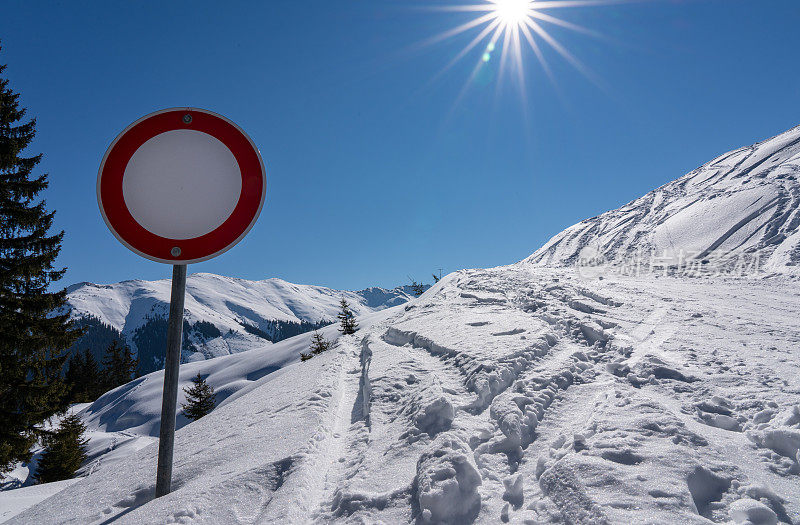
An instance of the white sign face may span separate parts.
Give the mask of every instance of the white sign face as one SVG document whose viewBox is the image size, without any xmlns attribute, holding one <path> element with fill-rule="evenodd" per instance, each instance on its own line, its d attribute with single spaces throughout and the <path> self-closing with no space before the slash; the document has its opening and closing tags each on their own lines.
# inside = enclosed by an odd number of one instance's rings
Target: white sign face
<svg viewBox="0 0 800 525">
<path fill-rule="evenodd" d="M 260 214 L 266 195 L 266 173 L 260 154 L 252 139 L 234 123 L 221 115 L 204 109 L 184 107 L 160 110 L 147 115 L 130 124 L 109 146 L 100 165 L 97 181 L 97 195 L 100 212 L 109 229 L 120 242 L 136 253 L 155 261 L 170 264 L 194 264 L 220 255 L 238 243 L 250 230 Z"/>
<path fill-rule="evenodd" d="M 164 238 L 181 240 L 199 237 L 213 231 L 225 222 L 234 210 L 240 198 L 242 186 L 242 174 L 237 160 L 228 148 L 216 138 L 203 132 L 185 129 L 164 132 L 146 141 L 133 154 L 124 171 L 122 189 L 125 203 L 132 217 L 144 228 L 150 232 Z"/>
</svg>

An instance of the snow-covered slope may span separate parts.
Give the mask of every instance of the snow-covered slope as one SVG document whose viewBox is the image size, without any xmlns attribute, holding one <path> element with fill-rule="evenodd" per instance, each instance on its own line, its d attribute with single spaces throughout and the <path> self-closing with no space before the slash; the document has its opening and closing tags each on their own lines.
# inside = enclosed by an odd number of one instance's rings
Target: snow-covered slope
<svg viewBox="0 0 800 525">
<path fill-rule="evenodd" d="M 15 517 L 14 523 L 324 523 L 332 522 L 391 523 L 676 523 L 743 522 L 750 515 L 752 524 L 800 521 L 800 378 L 799 284 L 788 276 L 765 279 L 644 277 L 584 280 L 573 270 L 517 266 L 452 273 L 424 295 L 350 336 L 342 337 L 334 349 L 307 362 L 291 364 L 261 378 L 206 417 L 177 431 L 173 494 L 153 500 L 157 448 L 154 442 L 123 460 L 99 466 L 89 476 Z M 186 366 L 214 365 L 213 373 L 223 373 L 227 363 L 258 351 Z M 97 404 L 114 407 L 110 397 Z"/>
<path fill-rule="evenodd" d="M 293 284 L 279 279 L 252 281 L 204 273 L 188 276 L 185 308 L 186 338 L 184 345 L 184 361 L 204 359 L 235 353 L 263 346 L 273 340 L 282 339 L 280 332 L 291 328 L 295 333 L 313 328 L 309 325 L 335 321 L 341 297 L 347 300 L 356 315 L 362 315 L 406 302 L 410 296 L 403 287 L 389 290 L 374 287 L 355 292 L 335 290 L 317 286 Z M 149 348 L 138 348 L 154 340 L 150 332 L 165 331 L 170 295 L 170 279 L 155 281 L 132 280 L 109 285 L 82 283 L 69 287 L 67 302 L 74 318 L 91 317 L 120 331 L 134 351 L 141 350 L 140 359 L 149 361 L 161 356 L 163 344 L 157 345 L 157 353 Z M 161 363 L 153 363 L 146 371 L 158 369 Z"/>
<path fill-rule="evenodd" d="M 684 176 L 653 191 L 617 209 L 578 223 L 555 236 L 525 261 L 542 266 L 567 266 L 576 264 L 581 259 L 600 259 L 611 265 L 626 267 L 629 274 L 654 262 L 694 272 L 693 263 L 702 261 L 715 271 L 734 272 L 738 266 L 751 267 L 755 265 L 766 271 L 797 273 L 800 267 L 800 126 L 763 142 L 727 153 Z"/>
<path fill-rule="evenodd" d="M 304 363 L 297 360 L 310 341 L 307 333 L 260 350 L 184 365 L 182 380 L 200 371 L 222 392 L 220 405 L 212 414 L 177 431 L 173 493 L 153 499 L 157 450 L 154 437 L 160 372 L 106 394 L 82 413 L 93 431 L 131 435 L 140 441 L 110 460 L 100 456 L 87 476 L 13 518 L 16 524 L 70 523 L 393 523 L 742 524 L 800 524 L 800 283 L 790 270 L 795 260 L 795 166 L 800 130 L 796 129 L 756 147 L 735 152 L 617 211 L 567 230 L 524 263 L 484 270 L 464 270 L 450 274 L 419 298 L 362 319 L 359 332 L 339 338 L 333 349 Z M 598 238 L 609 259 L 625 259 L 639 246 L 662 248 L 666 231 L 701 253 L 719 250 L 763 255 L 759 273 L 618 272 L 584 273 L 568 267 Z"/>
</svg>

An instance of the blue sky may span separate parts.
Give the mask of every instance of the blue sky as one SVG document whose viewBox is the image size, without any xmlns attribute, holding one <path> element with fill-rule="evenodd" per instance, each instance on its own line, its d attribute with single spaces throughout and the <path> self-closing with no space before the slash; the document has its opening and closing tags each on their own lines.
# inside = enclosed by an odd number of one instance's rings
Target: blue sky
<svg viewBox="0 0 800 525">
<path fill-rule="evenodd" d="M 524 258 L 564 227 L 625 203 L 731 149 L 758 141 L 800 124 L 800 70 L 798 66 L 800 3 L 795 0 L 655 0 L 629 4 L 554 10 L 547 13 L 604 34 L 603 40 L 548 24 L 542 26 L 602 80 L 599 88 L 545 44 L 543 50 L 559 86 L 550 84 L 529 48 L 523 50 L 526 86 L 523 97 L 512 75 L 499 76 L 498 49 L 471 82 L 469 78 L 485 49 L 479 46 L 443 75 L 436 75 L 477 33 L 477 29 L 427 47 L 415 45 L 473 18 L 475 14 L 419 9 L 470 2 L 404 2 L 387 0 L 231 2 L 200 1 L 57 2 L 5 0 L 0 8 L 0 63 L 8 64 L 6 75 L 39 126 L 33 152 L 44 152 L 43 169 L 50 173 L 51 186 L 45 197 L 66 235 L 60 262 L 70 268 L 62 285 L 84 280 L 102 283 L 134 278 L 156 279 L 170 276 L 171 268 L 136 256 L 113 239 L 98 213 L 95 197 L 96 172 L 105 149 L 117 133 L 139 116 L 169 106 L 197 106 L 222 113 L 240 124 L 258 144 L 267 167 L 268 194 L 260 220 L 245 240 L 222 256 L 188 269 L 254 279 L 271 277 L 348 289 L 404 284 L 408 275 L 428 282 L 433 271 L 508 264 Z"/>
</svg>

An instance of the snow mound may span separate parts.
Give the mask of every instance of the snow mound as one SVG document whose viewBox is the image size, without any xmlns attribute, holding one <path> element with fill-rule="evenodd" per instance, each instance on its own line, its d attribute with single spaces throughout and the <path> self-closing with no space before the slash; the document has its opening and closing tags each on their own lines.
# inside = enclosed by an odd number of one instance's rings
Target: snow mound
<svg viewBox="0 0 800 525">
<path fill-rule="evenodd" d="M 763 525 L 777 525 L 778 521 L 777 516 L 773 510 L 756 500 L 744 498 L 734 502 L 730 508 L 730 514 L 735 523 L 740 524 Z"/>
<path fill-rule="evenodd" d="M 474 463 L 469 446 L 461 439 L 453 434 L 441 434 L 431 445 L 430 449 L 421 456 L 417 465 L 417 497 L 423 522 L 444 523 L 461 523 L 474 518 L 480 506 L 480 497 L 476 490 L 481 483 L 481 477 Z"/>
<path fill-rule="evenodd" d="M 10 491 L 0 491 L 0 523 L 9 520 L 29 507 L 46 499 L 78 481 L 78 478 L 38 485 L 36 485 L 20 488 Z"/>
<path fill-rule="evenodd" d="M 734 272 L 750 269 L 796 273 L 800 268 L 800 126 L 763 142 L 730 152 L 620 208 L 581 222 L 559 233 L 523 262 L 540 266 L 584 266 L 588 272 L 594 267 L 608 265 L 628 274 L 670 267 L 688 273 L 715 271 Z"/>
</svg>

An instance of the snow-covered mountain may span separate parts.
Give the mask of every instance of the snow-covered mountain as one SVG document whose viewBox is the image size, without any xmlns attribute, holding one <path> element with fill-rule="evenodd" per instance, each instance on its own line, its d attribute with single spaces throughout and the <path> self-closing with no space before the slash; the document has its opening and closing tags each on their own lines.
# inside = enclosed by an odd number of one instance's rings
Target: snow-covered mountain
<svg viewBox="0 0 800 525">
<path fill-rule="evenodd" d="M 542 266 L 568 266 L 580 263 L 605 263 L 631 273 L 643 265 L 673 266 L 695 271 L 694 265 L 729 272 L 756 266 L 765 271 L 800 272 L 800 126 L 765 141 L 726 153 L 686 175 L 655 190 L 617 209 L 578 223 L 555 236 L 525 261 Z"/>
<path fill-rule="evenodd" d="M 410 298 L 410 290 L 401 287 L 390 290 L 374 287 L 355 292 L 335 290 L 318 286 L 293 284 L 279 279 L 252 281 L 199 272 L 188 277 L 186 293 L 183 356 L 184 362 L 232 354 L 266 345 L 335 321 L 341 298 L 345 299 L 358 316 L 404 303 Z M 138 355 L 140 360 L 140 372 L 145 373 L 159 369 L 162 365 L 164 342 L 169 306 L 171 280 L 165 279 L 156 281 L 131 280 L 109 285 L 82 283 L 69 287 L 67 303 L 72 316 L 88 326 L 90 333 L 75 345 L 80 349 L 91 345 L 90 341 L 98 340 L 96 353 L 103 355 L 105 338 L 119 333 Z"/>
<path fill-rule="evenodd" d="M 15 523 L 383 523 L 752 524 L 800 524 L 800 283 L 791 270 L 795 260 L 795 159 L 800 132 L 798 128 L 767 142 L 729 155 L 620 209 L 566 230 L 524 262 L 502 267 L 450 273 L 420 297 L 359 319 L 358 333 L 339 337 L 333 326 L 321 330 L 326 337 L 338 338 L 331 350 L 302 363 L 298 354 L 307 350 L 311 334 L 303 334 L 262 349 L 182 365 L 181 382 L 200 372 L 218 390 L 220 403 L 212 413 L 193 424 L 179 418 L 172 493 L 154 500 L 159 398 L 162 372 L 155 372 L 105 394 L 80 412 L 97 444 L 80 480 L 51 488 L 29 487 L 0 494 Z M 667 231 L 709 264 L 731 265 L 711 252 L 758 254 L 764 258 L 752 273 L 616 271 L 639 247 L 662 249 Z M 585 257 L 603 272 L 581 272 L 570 266 Z M 600 249 L 591 258 L 581 253 L 595 241 Z M 55 494 L 24 511 L 27 504 Z"/>
</svg>

